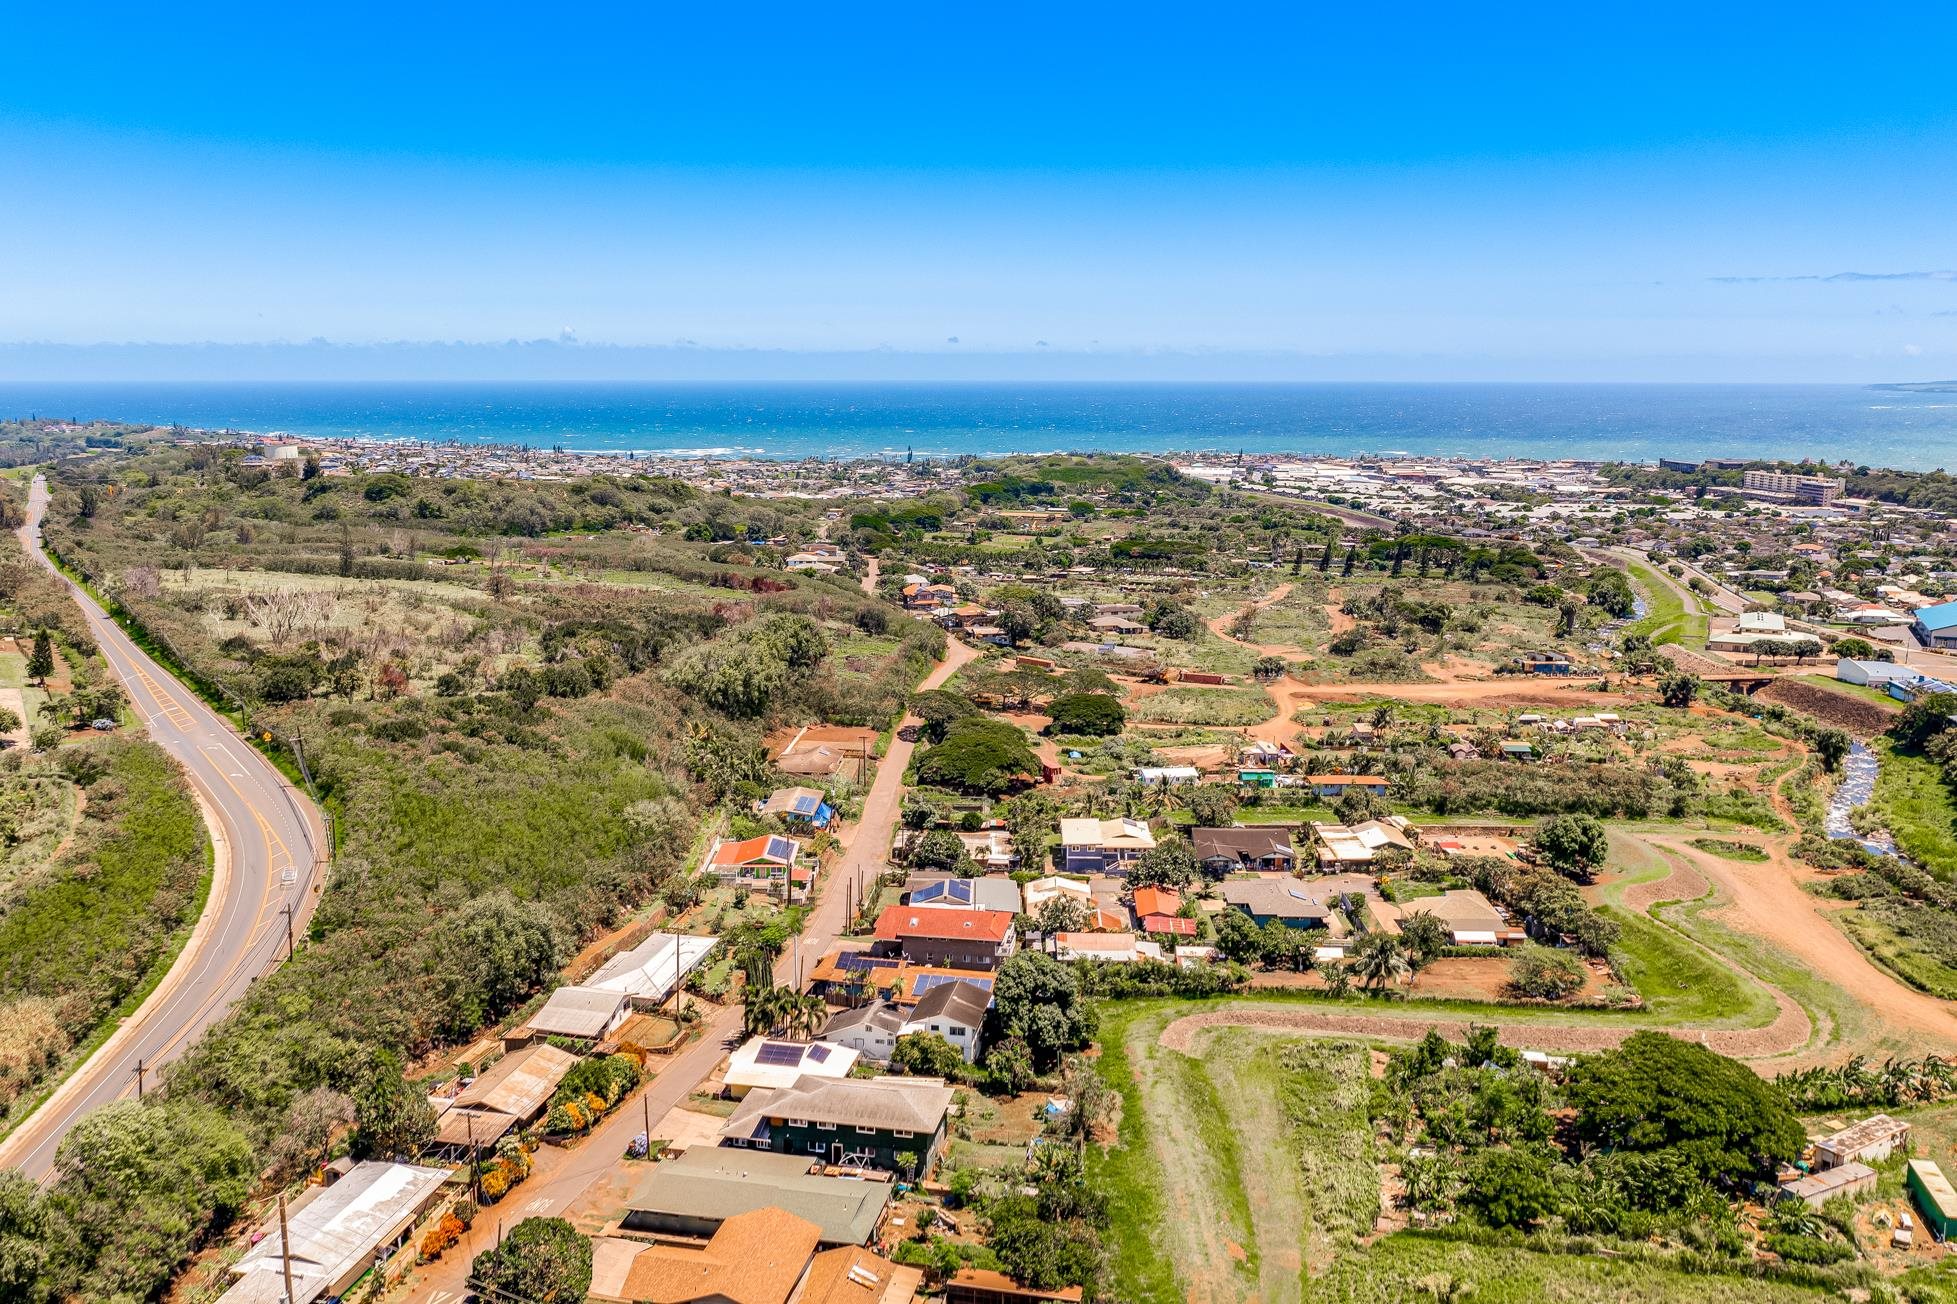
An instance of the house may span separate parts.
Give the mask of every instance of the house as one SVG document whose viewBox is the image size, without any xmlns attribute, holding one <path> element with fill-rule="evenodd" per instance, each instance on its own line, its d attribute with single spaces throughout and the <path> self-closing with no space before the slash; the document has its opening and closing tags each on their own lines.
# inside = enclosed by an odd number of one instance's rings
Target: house
<svg viewBox="0 0 1957 1304">
<path fill-rule="evenodd" d="M 1405 817 L 1394 815 L 1382 820 L 1370 820 L 1351 825 L 1315 822 L 1309 825 L 1316 843 L 1316 861 L 1321 870 L 1362 868 L 1370 865 L 1380 851 L 1391 848 L 1412 852 L 1413 842 L 1407 831 L 1411 826 Z"/>
<path fill-rule="evenodd" d="M 1121 872 L 1124 867 L 1155 846 L 1155 840 L 1146 822 L 1125 817 L 1115 819 L 1065 818 L 1060 821 L 1060 836 L 1064 853 L 1063 868 L 1070 873 Z"/>
<path fill-rule="evenodd" d="M 1287 745 L 1267 740 L 1257 740 L 1240 749 L 1237 762 L 1243 766 L 1263 768 L 1275 768 L 1293 758 L 1294 753 Z"/>
<path fill-rule="evenodd" d="M 1175 766 L 1148 766 L 1138 767 L 1135 772 L 1137 781 L 1146 786 L 1172 786 L 1197 783 L 1200 779 L 1200 772 L 1195 766 L 1179 765 Z"/>
<path fill-rule="evenodd" d="M 924 1175 L 932 1169 L 945 1144 L 947 1118 L 955 1092 L 939 1078 L 887 1077 L 866 1079 L 805 1078 L 784 1089 L 750 1092 L 720 1131 L 723 1145 L 823 1158 L 838 1166 L 865 1167 Z"/>
<path fill-rule="evenodd" d="M 962 831 L 957 834 L 970 856 L 987 870 L 1006 871 L 1016 866 L 1019 860 L 1011 833 L 1003 829 L 988 829 L 976 831 Z"/>
<path fill-rule="evenodd" d="M 957 590 L 952 585 L 942 584 L 913 583 L 905 585 L 902 591 L 903 605 L 910 610 L 928 610 L 956 604 L 958 600 Z"/>
<path fill-rule="evenodd" d="M 728 1147 L 695 1145 L 668 1160 L 640 1168 L 634 1175 L 620 1226 L 625 1230 L 671 1237 L 708 1238 L 728 1219 L 766 1206 L 784 1209 L 818 1226 L 818 1244 L 825 1247 L 866 1245 L 880 1230 L 895 1188 L 890 1181 L 833 1176 L 814 1171 L 815 1163 L 808 1155 L 778 1155 Z"/>
<path fill-rule="evenodd" d="M 284 1281 L 289 1268 L 292 1281 L 291 1304 L 339 1298 L 385 1254 L 406 1241 L 416 1221 L 436 1202 L 451 1174 L 448 1169 L 379 1162 L 358 1163 L 331 1185 L 309 1188 L 287 1210 L 285 1236 L 281 1237 L 276 1214 L 261 1227 L 251 1247 L 228 1269 L 235 1280 L 220 1298 L 220 1304 L 277 1304 L 288 1299 Z"/>
<path fill-rule="evenodd" d="M 778 789 L 757 806 L 757 813 L 764 815 L 773 815 L 794 826 L 809 829 L 824 829 L 833 821 L 835 812 L 827 803 L 824 793 L 817 789 L 803 786 Z"/>
<path fill-rule="evenodd" d="M 901 955 L 909 963 L 992 970 L 1013 953 L 1017 943 L 1013 914 L 1006 911 L 893 905 L 880 912 L 875 931 L 877 953 Z"/>
<path fill-rule="evenodd" d="M 1365 791 L 1384 796 L 1389 784 L 1384 777 L 1368 775 L 1344 774 L 1319 774 L 1306 776 L 1306 783 L 1311 789 L 1314 796 L 1323 799 L 1335 799 L 1350 791 Z"/>
<path fill-rule="evenodd" d="M 616 1030 L 634 1010 L 653 1010 L 664 1003 L 717 946 L 715 937 L 654 932 L 635 947 L 615 955 L 581 983 L 558 988 L 526 1026 L 534 1034 L 563 1036 L 586 1040 L 599 1040 Z"/>
<path fill-rule="evenodd" d="M 1500 749 L 1504 758 L 1517 761 L 1532 761 L 1536 759 L 1537 754 L 1532 744 L 1521 741 L 1511 740 L 1500 743 Z"/>
<path fill-rule="evenodd" d="M 949 909 L 1018 912 L 1022 900 L 1019 886 L 1007 877 L 955 878 L 920 876 L 908 880 L 904 902 L 914 908 Z"/>
<path fill-rule="evenodd" d="M 1093 909 L 1093 896 L 1089 884 L 1083 879 L 1054 876 L 1049 876 L 1029 881 L 1021 886 L 1024 914 L 1033 915 L 1048 901 L 1058 897 L 1074 900 L 1089 909 Z"/>
<path fill-rule="evenodd" d="M 1569 658 L 1562 653 L 1546 652 L 1525 652 L 1516 656 L 1512 663 L 1520 673 L 1531 674 L 1568 676 L 1574 668 Z"/>
<path fill-rule="evenodd" d="M 1884 1161 L 1898 1148 L 1908 1151 L 1911 1132 L 1911 1124 L 1884 1114 L 1877 1114 L 1815 1142 L 1815 1166 L 1819 1169 L 1829 1169 L 1853 1161 L 1870 1164 Z"/>
<path fill-rule="evenodd" d="M 964 981 L 946 981 L 930 986 L 909 1012 L 900 1030 L 899 1036 L 923 1033 L 939 1036 L 958 1048 L 968 1064 L 977 1062 L 986 1013 L 991 1003 L 991 991 Z"/>
<path fill-rule="evenodd" d="M 1086 622 L 1089 627 L 1104 634 L 1127 635 L 1146 633 L 1149 628 L 1144 624 L 1125 616 L 1109 614 L 1093 617 Z"/>
<path fill-rule="evenodd" d="M 1150 886 L 1135 889 L 1133 896 L 1133 908 L 1143 933 L 1193 937 L 1199 931 L 1196 920 L 1179 916 L 1183 903 L 1179 894 L 1169 889 Z"/>
<path fill-rule="evenodd" d="M 1260 871 L 1291 871 L 1296 859 L 1292 844 L 1294 830 L 1281 826 L 1256 826 L 1240 828 L 1197 828 L 1190 831 L 1194 856 L 1208 873 L 1219 877 L 1230 873 Z"/>
<path fill-rule="evenodd" d="M 1448 745 L 1446 750 L 1450 759 L 1458 761 L 1474 760 L 1482 758 L 1479 750 L 1473 743 L 1463 740 L 1456 740 Z"/>
<path fill-rule="evenodd" d="M 1237 773 L 1237 782 L 1240 786 L 1267 790 L 1275 788 L 1278 782 L 1277 771 L 1265 768 L 1240 767 Z"/>
<path fill-rule="evenodd" d="M 1178 968 L 1194 968 L 1200 965 L 1218 962 L 1222 957 L 1220 951 L 1214 946 L 1200 945 L 1178 945 L 1173 948 L 1174 962 Z"/>
<path fill-rule="evenodd" d="M 1339 898 L 1351 891 L 1372 895 L 1372 881 L 1356 876 L 1337 876 L 1308 881 L 1278 878 L 1227 881 L 1220 886 L 1225 903 L 1249 915 L 1260 927 L 1275 920 L 1295 929 L 1325 929 L 1334 939 L 1346 936 L 1351 929 L 1338 905 Z"/>
<path fill-rule="evenodd" d="M 594 1245 L 591 1298 L 646 1304 L 847 1304 L 898 1304 L 911 1298 L 921 1277 L 919 1270 L 901 1268 L 857 1245 L 818 1251 L 821 1230 L 812 1222 L 776 1207 L 763 1207 L 725 1219 L 704 1245 L 664 1242 L 647 1245 L 605 1237 L 605 1244 L 637 1245 L 619 1278 L 600 1280 L 598 1245 Z M 608 1268 L 616 1260 L 606 1254 Z"/>
<path fill-rule="evenodd" d="M 1144 959 L 1161 960 L 1163 955 L 1160 945 L 1130 932 L 1062 932 L 1054 935 L 1055 957 L 1063 961 L 1086 959 L 1119 963 L 1132 963 Z"/>
<path fill-rule="evenodd" d="M 527 1126 L 543 1115 L 561 1079 L 579 1060 L 578 1056 L 547 1043 L 536 1043 L 509 1053 L 477 1077 L 454 1098 L 453 1107 L 508 1115 L 520 1126 Z"/>
<path fill-rule="evenodd" d="M 1945 1241 L 1957 1228 L 1957 1194 L 1935 1161 L 1924 1159 L 1911 1159 L 1906 1166 L 1906 1188 L 1923 1217 L 1927 1227 L 1938 1241 Z"/>
<path fill-rule="evenodd" d="M 1860 1162 L 1850 1162 L 1845 1164 L 1782 1181 L 1778 1186 L 1783 1195 L 1800 1200 L 1809 1207 L 1818 1209 L 1829 1200 L 1841 1196 L 1849 1196 L 1873 1189 L 1878 1178 L 1874 1169 Z"/>
<path fill-rule="evenodd" d="M 706 859 L 704 868 L 723 884 L 755 890 L 779 891 L 793 899 L 806 893 L 810 870 L 798 865 L 801 844 L 783 835 L 765 834 L 740 841 L 716 840 Z"/>
<path fill-rule="evenodd" d="M 1497 946 L 1524 941 L 1525 931 L 1508 922 L 1484 895 L 1472 889 L 1454 889 L 1435 896 L 1417 898 L 1397 904 L 1379 900 L 1368 901 L 1369 915 L 1375 927 L 1381 931 L 1397 934 L 1406 916 L 1419 913 L 1429 914 L 1439 921 L 1448 932 L 1449 944 L 1455 946 Z"/>
<path fill-rule="evenodd" d="M 861 1053 L 852 1047 L 823 1041 L 801 1042 L 755 1036 L 731 1053 L 723 1080 L 728 1097 L 740 1100 L 756 1089 L 775 1089 L 794 1085 L 798 1080 L 838 1079 L 847 1077 Z"/>
<path fill-rule="evenodd" d="M 802 571 L 835 574 L 841 569 L 840 559 L 830 554 L 806 551 L 789 554 L 783 561 L 783 568 L 790 571 Z"/>
<path fill-rule="evenodd" d="M 1940 604 L 1918 608 L 1913 612 L 1911 628 L 1918 640 L 1927 646 L 1938 648 L 1957 648 L 1957 602 L 1946 602 Z"/>
<path fill-rule="evenodd" d="M 878 1063 L 887 1063 L 899 1037 L 903 1035 L 906 1010 L 892 1001 L 875 1001 L 861 1007 L 839 1011 L 831 1016 L 820 1034 L 820 1040 L 854 1050 L 861 1056 Z"/>
<path fill-rule="evenodd" d="M 1347 730 L 1347 740 L 1353 745 L 1362 749 L 1377 741 L 1380 732 L 1368 721 L 1354 721 Z"/>
<path fill-rule="evenodd" d="M 1838 682 L 1883 688 L 1893 681 L 1905 681 L 1915 676 L 1916 672 L 1905 666 L 1893 662 L 1840 658 L 1835 668 L 1835 677 Z"/>
</svg>

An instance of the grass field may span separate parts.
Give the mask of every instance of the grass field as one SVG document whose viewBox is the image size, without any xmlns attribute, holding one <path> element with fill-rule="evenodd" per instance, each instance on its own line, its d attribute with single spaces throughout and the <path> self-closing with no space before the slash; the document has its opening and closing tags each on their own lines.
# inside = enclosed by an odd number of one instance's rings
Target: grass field
<svg viewBox="0 0 1957 1304">
<path fill-rule="evenodd" d="M 1957 804 L 1936 763 L 1925 756 L 1896 750 L 1886 739 L 1875 744 L 1882 760 L 1870 806 L 1893 835 L 1899 849 L 1936 877 L 1946 880 L 1957 878 Z"/>
<path fill-rule="evenodd" d="M 1945 1000 L 1957 1000 L 1957 965 L 1951 962 L 1957 955 L 1957 919 L 1925 902 L 1900 899 L 1870 901 L 1839 916 L 1843 928 L 1879 963 L 1913 986 Z"/>
<path fill-rule="evenodd" d="M 1120 1146 L 1096 1156 L 1093 1171 L 1109 1192 L 1115 1224 L 1110 1230 L 1112 1298 L 1136 1301 L 1257 1299 L 1262 1304 L 1304 1300 L 1314 1273 L 1321 1272 L 1371 1228 L 1381 1198 L 1368 1121 L 1368 1053 L 1358 1044 L 1271 1035 L 1220 1035 L 1204 1039 L 1193 1056 L 1164 1048 L 1155 1041 L 1162 1025 L 1186 1008 L 1172 1001 L 1114 1006 L 1103 1029 L 1102 1071 L 1124 1099 Z"/>
<path fill-rule="evenodd" d="M 1210 687 L 1174 685 L 1136 702 L 1130 714 L 1139 721 L 1215 726 L 1240 726 L 1254 724 L 1270 718 L 1276 709 L 1269 694 L 1260 688 Z"/>
<path fill-rule="evenodd" d="M 1626 627 L 1625 634 L 1639 633 L 1647 635 L 1653 644 L 1677 643 L 1695 647 L 1703 646 L 1709 630 L 1709 620 L 1700 608 L 1696 597 L 1688 597 L 1649 567 L 1640 563 L 1626 561 L 1627 571 L 1644 594 L 1647 605 L 1647 615 Z"/>
</svg>

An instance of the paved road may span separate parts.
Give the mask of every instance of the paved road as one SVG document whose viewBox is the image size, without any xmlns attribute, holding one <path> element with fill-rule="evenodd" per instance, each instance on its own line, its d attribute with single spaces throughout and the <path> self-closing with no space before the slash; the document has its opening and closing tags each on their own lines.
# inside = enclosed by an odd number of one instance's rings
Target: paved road
<svg viewBox="0 0 1957 1304">
<path fill-rule="evenodd" d="M 214 880 L 205 912 L 173 968 L 150 997 L 74 1075 L 0 1146 L 0 1166 L 14 1166 L 40 1181 L 49 1174 L 59 1140 L 82 1114 L 137 1092 L 137 1064 L 153 1086 L 157 1069 L 183 1054 L 201 1032 L 224 1015 L 253 979 L 276 965 L 286 951 L 286 906 L 294 907 L 294 932 L 303 934 L 323 871 L 326 836 L 318 812 L 264 757 L 241 740 L 227 723 L 132 642 L 92 599 L 70 583 L 105 660 L 128 692 L 134 717 L 145 724 L 152 739 L 183 765 L 199 801 L 217 853 Z M 48 498 L 45 482 L 37 476 L 30 493 L 28 520 L 19 532 L 22 544 L 41 559 L 39 526 Z"/>
<path fill-rule="evenodd" d="M 467 1235 L 433 1264 L 415 1271 L 409 1288 L 398 1297 L 422 1304 L 457 1304 L 464 1294 L 473 1257 L 496 1243 L 498 1233 L 531 1216 L 576 1216 L 584 1203 L 603 1199 L 603 1183 L 649 1116 L 655 1125 L 670 1110 L 684 1101 L 742 1038 L 742 1012 L 737 1005 L 720 1009 L 703 1028 L 700 1040 L 665 1064 L 644 1091 L 626 1101 L 574 1150 L 541 1149 L 531 1176 L 499 1204 L 485 1211 Z M 846 931 L 844 881 L 854 882 L 858 901 L 862 883 L 873 881 L 884 865 L 901 806 L 902 779 L 915 745 L 897 736 L 879 766 L 859 820 L 843 834 L 844 852 L 827 873 L 823 889 L 796 946 L 783 955 L 776 968 L 777 982 L 799 985 L 796 963 L 806 972 Z M 919 689 L 937 688 L 979 654 L 969 645 L 952 638 L 945 659 L 924 678 Z"/>
</svg>

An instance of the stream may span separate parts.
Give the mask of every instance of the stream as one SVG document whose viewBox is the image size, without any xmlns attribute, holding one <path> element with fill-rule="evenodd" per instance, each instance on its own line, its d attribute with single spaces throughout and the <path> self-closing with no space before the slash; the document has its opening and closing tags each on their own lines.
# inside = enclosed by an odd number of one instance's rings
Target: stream
<svg viewBox="0 0 1957 1304">
<path fill-rule="evenodd" d="M 1879 767 L 1879 756 L 1858 740 L 1852 744 L 1843 764 L 1843 776 L 1826 807 L 1823 830 L 1830 839 L 1852 839 L 1873 853 L 1901 857 L 1888 830 L 1878 830 L 1867 836 L 1857 833 L 1851 822 L 1851 812 L 1871 801 Z"/>
</svg>

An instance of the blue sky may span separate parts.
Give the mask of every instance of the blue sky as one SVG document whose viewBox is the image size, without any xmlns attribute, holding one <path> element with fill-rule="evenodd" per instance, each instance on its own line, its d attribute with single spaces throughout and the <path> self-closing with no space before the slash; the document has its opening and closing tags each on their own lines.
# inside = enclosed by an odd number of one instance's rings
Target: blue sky
<svg viewBox="0 0 1957 1304">
<path fill-rule="evenodd" d="M 0 340 L 55 345 L 565 339 L 625 346 L 626 366 L 680 367 L 691 350 L 787 350 L 834 356 L 839 376 L 879 353 L 942 355 L 946 374 L 1091 374 L 1109 358 L 1126 371 L 1342 377 L 1877 380 L 1957 376 L 1957 81 L 1947 68 L 1957 14 L 1929 9 L 1883 25 L 1797 4 L 1722 14 L 1689 7 L 1375 7 L 919 6 L 423 8 L 9 6 L 0 36 L 14 53 L 0 88 Z M 5 366 L 116 369 L 128 355 L 12 350 Z"/>
</svg>

